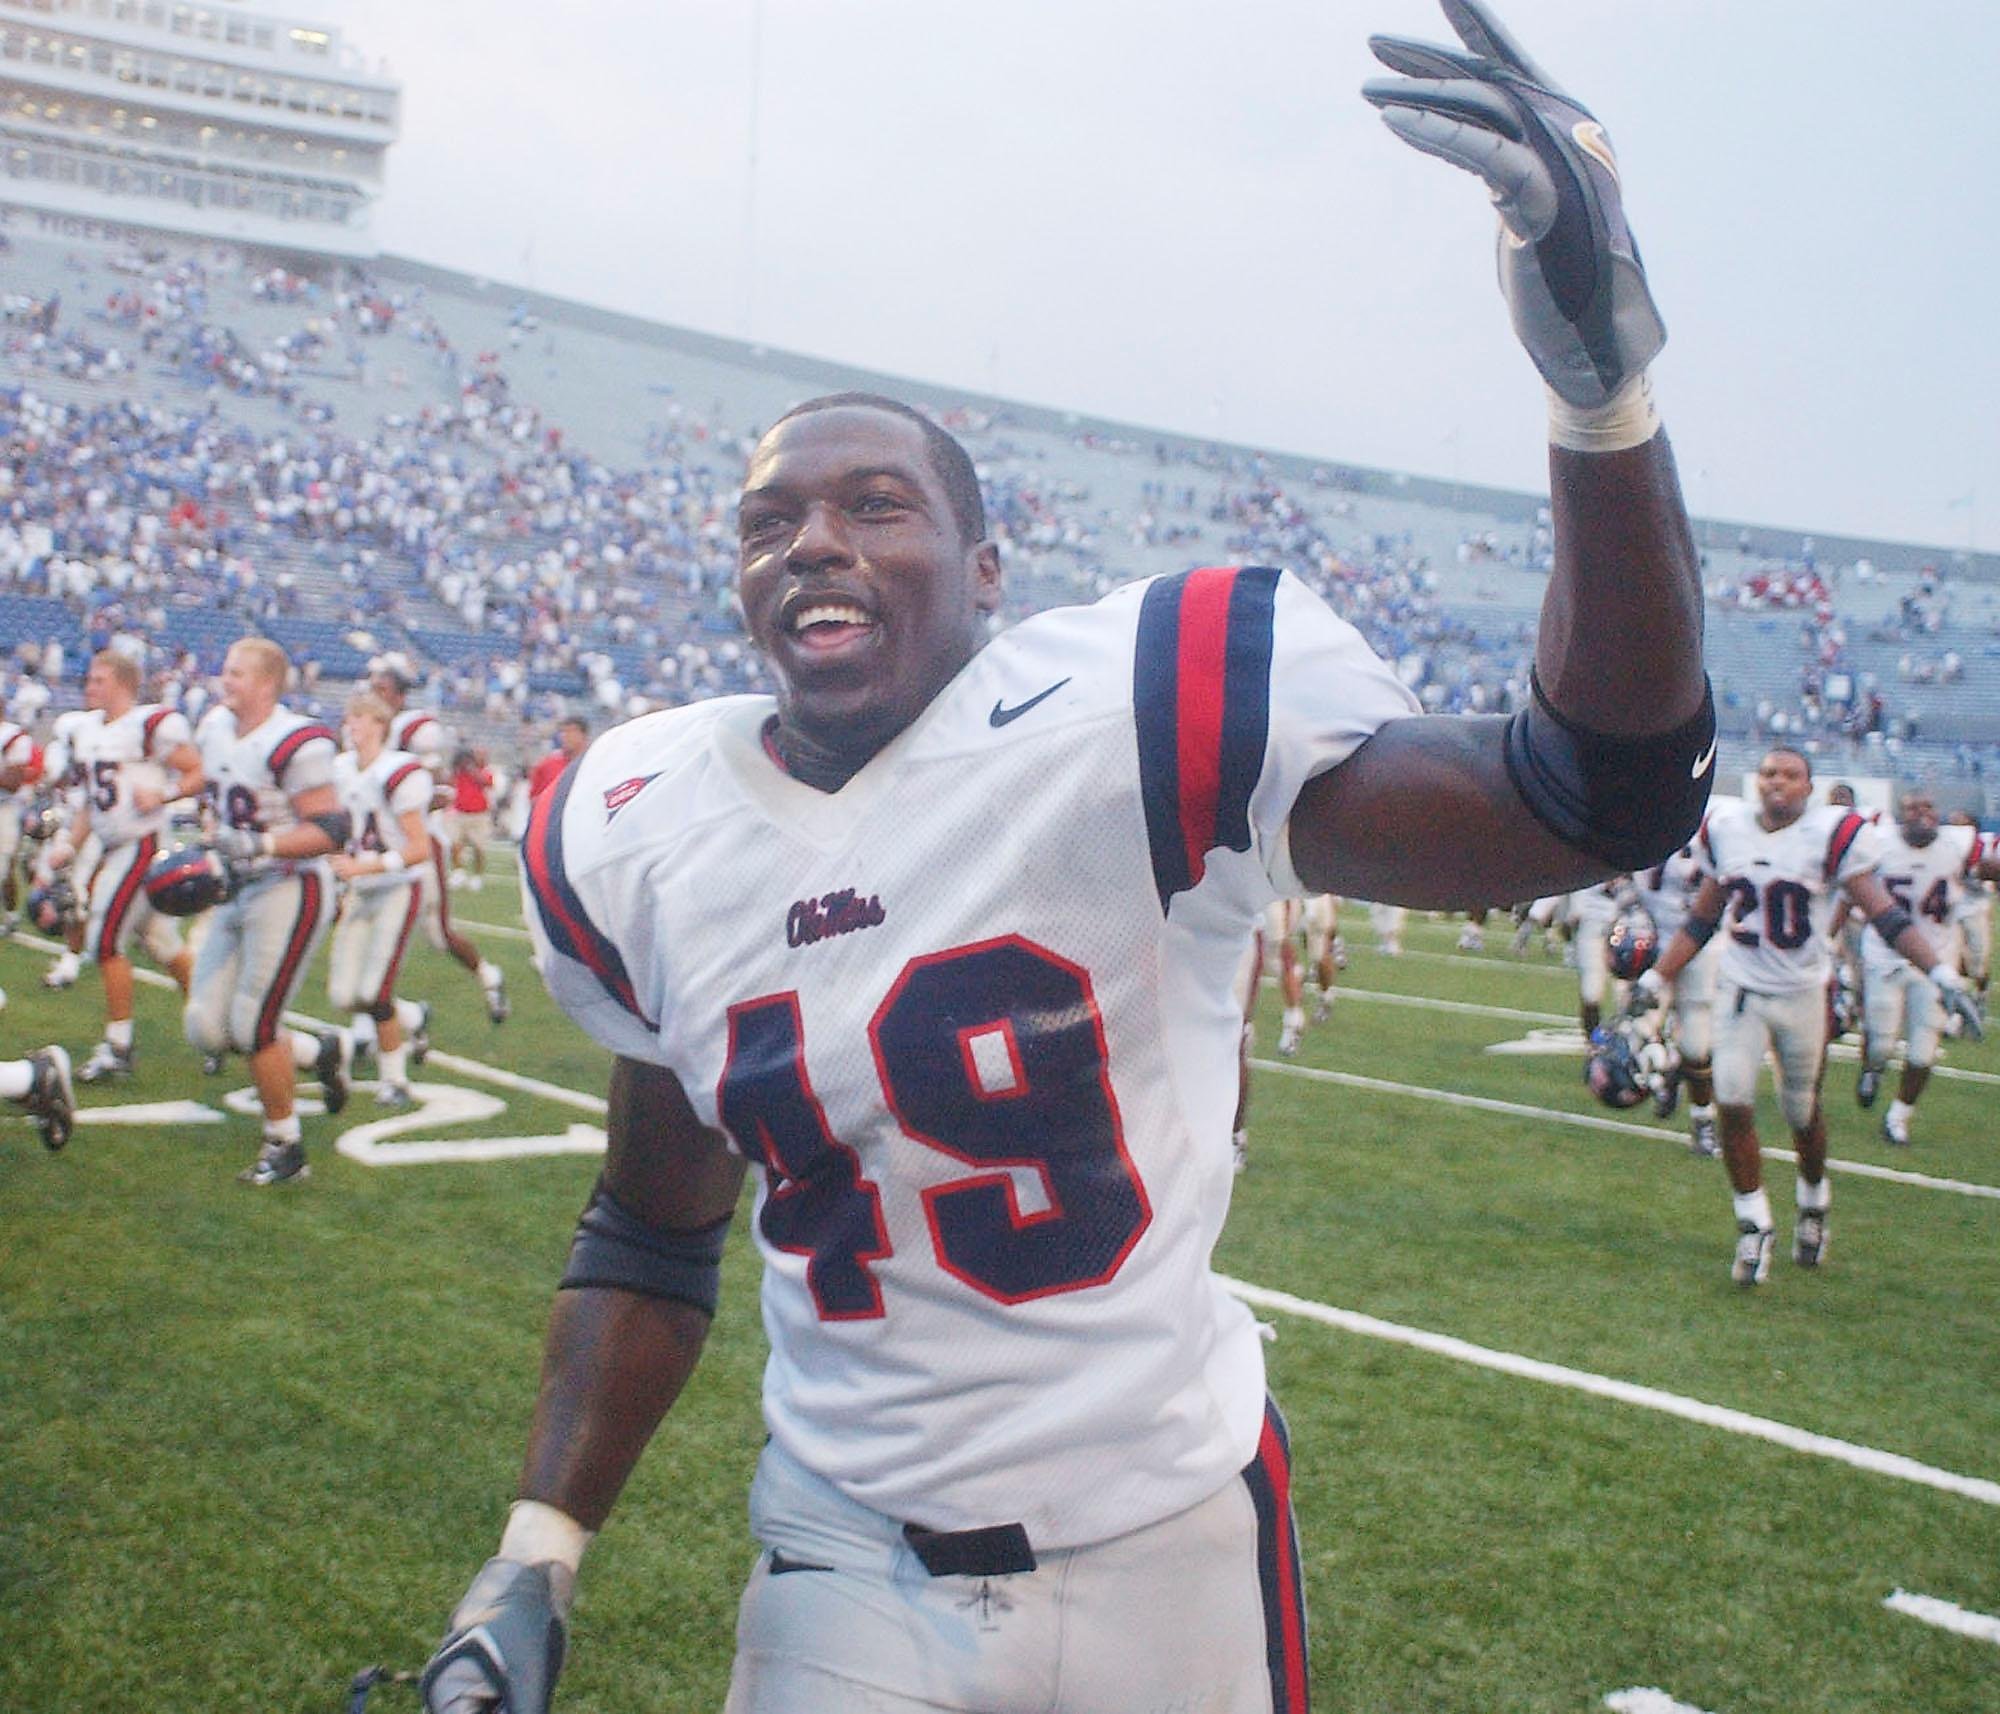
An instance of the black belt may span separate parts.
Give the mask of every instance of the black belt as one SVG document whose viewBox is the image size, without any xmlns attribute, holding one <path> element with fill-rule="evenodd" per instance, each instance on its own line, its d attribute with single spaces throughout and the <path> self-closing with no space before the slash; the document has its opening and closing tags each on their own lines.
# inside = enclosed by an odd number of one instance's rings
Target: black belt
<svg viewBox="0 0 2000 1714">
<path fill-rule="evenodd" d="M 1024 1527 L 1019 1522 L 950 1532 L 931 1531 L 913 1523 L 903 1525 L 903 1536 L 931 1576 L 992 1576 L 1034 1571 L 1038 1563 Z"/>
</svg>

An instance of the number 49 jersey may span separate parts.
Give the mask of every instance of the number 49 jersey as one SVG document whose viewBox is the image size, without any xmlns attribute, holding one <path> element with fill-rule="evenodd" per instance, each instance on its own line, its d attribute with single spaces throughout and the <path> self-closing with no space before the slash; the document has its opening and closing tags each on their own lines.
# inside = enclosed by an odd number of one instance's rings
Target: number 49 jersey
<svg viewBox="0 0 2000 1714">
<path fill-rule="evenodd" d="M 1264 569 L 1211 569 L 1128 587 L 1095 605 L 1034 616 L 982 650 L 916 721 L 835 794 L 786 776 L 765 746 L 770 698 L 727 698 L 644 717 L 608 732 L 535 803 L 523 864 L 539 964 L 556 1000 L 605 1046 L 674 1069 L 700 1115 L 764 1173 L 756 1214 L 767 1336 L 766 1423 L 785 1450 L 879 1513 L 945 1530 L 1021 1520 L 1038 1548 L 1103 1540 L 1197 1504 L 1253 1458 L 1264 1406 L 1261 1350 L 1250 1315 L 1209 1272 L 1232 1181 L 1229 1139 L 1241 1022 L 1230 984 L 1251 926 L 1270 900 L 1298 892 L 1284 825 L 1301 786 L 1417 704 L 1358 636 L 1294 579 Z"/>
<path fill-rule="evenodd" d="M 1796 821 L 1777 829 L 1765 829 L 1751 800 L 1727 800 L 1714 804 L 1695 845 L 1704 874 L 1713 875 L 1727 891 L 1724 925 L 1727 934 L 1718 979 L 1757 993 L 1785 993 L 1825 985 L 1831 973 L 1831 953 L 1826 937 L 1838 891 L 1848 879 L 1879 867 L 1878 832 L 1864 817 L 1840 805 L 1810 805 Z"/>
</svg>

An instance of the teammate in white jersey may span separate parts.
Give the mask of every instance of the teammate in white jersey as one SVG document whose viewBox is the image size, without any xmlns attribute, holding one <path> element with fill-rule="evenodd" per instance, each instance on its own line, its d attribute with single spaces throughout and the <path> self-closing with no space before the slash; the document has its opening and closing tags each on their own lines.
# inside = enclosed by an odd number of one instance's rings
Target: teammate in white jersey
<svg viewBox="0 0 2000 1714">
<path fill-rule="evenodd" d="M 86 716 L 71 733 L 70 745 L 82 782 L 83 803 L 65 836 L 72 851 L 94 835 L 103 847 L 88 894 L 87 950 L 97 962 L 104 992 L 106 1021 L 103 1037 L 77 1074 L 86 1083 L 131 1076 L 134 1066 L 134 977 L 129 948 L 136 937 L 186 995 L 193 961 L 174 920 L 152 910 L 143 886 L 147 867 L 163 847 L 173 800 L 197 795 L 204 786 L 201 759 L 186 719 L 168 706 L 140 704 L 141 669 L 131 655 L 105 648 L 92 659 L 85 676 Z"/>
<path fill-rule="evenodd" d="M 396 997 L 394 985 L 421 909 L 421 878 L 430 862 L 431 838 L 425 822 L 434 789 L 432 775 L 414 756 L 385 746 L 391 715 L 379 698 L 363 692 L 349 702 L 344 725 L 349 747 L 336 761 L 336 784 L 352 825 L 347 849 L 332 858 L 332 871 L 348 888 L 347 903 L 334 932 L 328 972 L 329 1001 L 337 1011 L 364 1014 L 375 1028 L 379 1072 L 377 1104 L 401 1110 L 413 1104 L 407 1069 L 413 1050 L 419 1065 L 428 1050 L 428 1006 Z"/>
<path fill-rule="evenodd" d="M 423 1677 L 429 1709 L 544 1714 L 579 1558 L 698 1356 L 715 1300 L 721 1244 L 748 1162 L 759 1166 L 768 1439 L 751 1499 L 762 1554 L 740 1608 L 730 1714 L 936 1710 L 1289 1714 L 1307 1707 L 1306 1638 L 1283 1427 L 1267 1401 L 1256 1325 L 1209 1271 L 1233 1180 L 1228 1139 L 1243 1018 L 1229 981 L 1269 900 L 1319 890 L 1433 909 L 1567 888 L 1677 849 L 1696 826 L 1712 769 L 1713 718 L 1700 667 L 1698 574 L 1665 440 L 1639 407 L 1642 361 L 1610 331 L 1592 346 L 1632 359 L 1579 390 L 1554 326 L 1535 323 L 1529 346 L 1575 392 L 1550 459 L 1557 541 L 1531 710 L 1510 719 L 1426 718 L 1390 670 L 1297 580 L 1268 570 L 1213 568 L 1124 588 L 1094 607 L 1042 613 L 988 644 L 1001 570 L 964 449 L 908 406 L 853 394 L 809 402 L 778 421 L 753 452 L 739 509 L 739 598 L 778 690 L 649 715 L 608 731 L 536 801 L 523 853 L 540 969 L 563 1009 L 614 1051 L 606 1162 L 557 1298 L 519 1502 Z M 1562 194 L 1595 196 L 1590 229 L 1618 231 L 1613 175 L 1579 150 Z M 1403 127 L 1430 141 L 1434 99 L 1422 77 L 1377 91 Z M 1498 103 L 1556 99 L 1479 57 Z M 999 1597 L 990 1630 L 964 1613 L 983 1590 Z M 1482 24 L 1468 45 L 1516 63 Z M 1483 132 L 1530 179 L 1542 169 Z"/>
<path fill-rule="evenodd" d="M 34 782 L 41 776 L 41 753 L 27 728 L 13 721 L 0 718 L 0 933 L 12 929 L 19 910 L 18 867 L 24 814 Z"/>
<path fill-rule="evenodd" d="M 480 985 L 489 1020 L 496 1025 L 505 1021 L 511 1011 L 502 968 L 483 957 L 474 943 L 456 928 L 450 912 L 448 865 L 449 836 L 444 821 L 450 777 L 449 735 L 433 713 L 407 705 L 408 692 L 417 683 L 416 671 L 406 657 L 393 653 L 370 662 L 369 688 L 392 712 L 387 747 L 408 753 L 422 762 L 434 781 L 433 806 L 426 820 L 432 843 L 432 855 L 422 882 L 422 919 L 429 942 L 472 973 Z"/>
<path fill-rule="evenodd" d="M 44 778 L 50 782 L 54 802 L 66 826 L 83 810 L 87 799 L 82 765 L 75 752 L 75 737 L 90 713 L 84 709 L 72 709 L 55 716 L 45 754 Z M 36 869 L 38 883 L 43 885 L 66 868 L 71 888 L 78 901 L 88 901 L 102 848 L 101 841 L 93 837 L 72 848 L 56 841 L 44 847 Z M 65 949 L 42 977 L 42 985 L 53 990 L 72 987 L 80 975 L 87 938 L 87 918 L 81 911 L 63 929 Z"/>
<path fill-rule="evenodd" d="M 1980 998 L 1983 1007 L 1990 985 L 1996 883 L 1988 880 L 1973 880 L 1966 884 L 1957 910 L 1957 923 L 1961 934 L 1962 966 Z M 1971 828 L 1977 834 L 1980 825 L 1968 811 L 1954 811 L 1948 819 L 1950 826 Z M 2000 851 L 2000 840 L 1982 834 L 1988 854 Z"/>
<path fill-rule="evenodd" d="M 1899 907 L 1918 918 L 1943 961 L 1956 968 L 1961 961 L 1959 909 L 1969 888 L 2000 876 L 2000 857 L 1974 827 L 1941 827 L 1935 802 L 1928 789 L 1910 788 L 1899 799 L 1896 821 L 1880 829 L 1881 881 Z M 1873 1106 L 1896 1039 L 1904 1042 L 1904 1063 L 1898 1093 L 1883 1117 L 1883 1135 L 1893 1145 L 1908 1146 L 1910 1118 L 1936 1059 L 1944 1018 L 1935 983 L 1896 951 L 1872 936 L 1863 943 L 1863 1064 L 1855 1091 L 1863 1108 Z"/>
<path fill-rule="evenodd" d="M 1758 767 L 1756 800 L 1725 800 L 1713 807 L 1695 846 L 1705 873 L 1686 920 L 1655 965 L 1634 984 L 1634 1005 L 1652 1005 L 1729 917 L 1717 980 L 1713 1081 L 1738 1231 L 1731 1276 L 1744 1288 L 1764 1282 L 1775 1244 L 1774 1218 L 1764 1187 L 1753 1108 L 1759 1071 L 1767 1052 L 1776 1054 L 1780 1103 L 1793 1134 L 1797 1163 L 1793 1257 L 1803 1267 L 1817 1267 L 1825 1257 L 1831 1186 L 1825 1175 L 1826 1133 L 1819 1092 L 1824 1063 L 1830 954 L 1827 933 L 1838 897 L 1844 894 L 1884 942 L 1924 971 L 1946 1001 L 1970 1008 L 1965 981 L 1879 879 L 1876 831 L 1855 811 L 1833 804 L 1811 805 L 1811 762 L 1798 750 L 1782 747 L 1768 751 Z"/>
<path fill-rule="evenodd" d="M 183 1024 L 189 1041 L 204 1053 L 231 1051 L 247 1054 L 265 1117 L 259 1158 L 238 1177 L 258 1188 L 304 1178 L 308 1172 L 295 1102 L 296 1070 L 315 1069 L 328 1114 L 345 1104 L 350 1041 L 341 1029 L 314 1033 L 287 1029 L 282 1018 L 333 918 L 335 889 L 325 856 L 347 844 L 350 823 L 332 784 L 337 741 L 330 729 L 281 705 L 290 667 L 281 648 L 266 638 L 246 638 L 232 645 L 224 660 L 221 704 L 203 718 L 197 735 L 217 822 L 216 847 L 246 870 L 235 895 L 215 908 L 196 958 Z"/>
<path fill-rule="evenodd" d="M 1573 891 L 1569 896 L 1568 911 L 1579 986 L 1579 1020 L 1586 1040 L 1602 1021 L 1603 1004 L 1611 979 L 1606 950 L 1606 936 L 1619 911 L 1636 896 L 1629 877 L 1619 876 L 1599 884 Z"/>
<path fill-rule="evenodd" d="M 1675 1046 L 1679 1057 L 1678 1077 L 1688 1091 L 1691 1153 L 1709 1159 L 1721 1155 L 1714 1091 L 1712 1058 L 1715 979 L 1722 946 L 1713 940 L 1680 969 L 1672 983 L 1668 1003 L 1673 1016 Z M 1702 879 L 1700 860 L 1691 844 L 1634 877 L 1641 902 L 1655 923 L 1663 949 L 1685 921 Z"/>
</svg>

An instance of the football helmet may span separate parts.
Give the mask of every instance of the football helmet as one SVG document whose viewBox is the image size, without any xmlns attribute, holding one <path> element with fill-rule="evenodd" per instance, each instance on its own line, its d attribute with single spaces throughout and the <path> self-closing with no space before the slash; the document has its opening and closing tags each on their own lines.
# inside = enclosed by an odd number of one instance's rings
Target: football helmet
<svg viewBox="0 0 2000 1714">
<path fill-rule="evenodd" d="M 28 919 L 44 934 L 61 935 L 81 919 L 80 901 L 68 874 L 59 873 L 45 884 L 30 889 L 26 906 Z"/>
<path fill-rule="evenodd" d="M 1660 952 L 1660 935 L 1653 917 L 1641 906 L 1634 905 L 1620 912 L 1607 930 L 1606 955 L 1610 973 L 1620 980 L 1631 981 L 1653 966 Z"/>
<path fill-rule="evenodd" d="M 143 884 L 149 903 L 162 914 L 175 917 L 191 916 L 231 899 L 237 891 L 238 875 L 234 866 L 212 847 L 197 845 L 166 851 L 155 857 L 147 867 Z"/>
<path fill-rule="evenodd" d="M 63 828 L 65 818 L 60 807 L 53 799 L 42 797 L 34 801 L 24 812 L 21 825 L 21 834 L 24 839 L 39 844 L 46 844 L 56 838 Z"/>
<path fill-rule="evenodd" d="M 1642 1101 L 1647 1093 L 1637 1051 L 1630 1032 L 1611 1026 L 1601 1025 L 1592 1031 L 1584 1069 L 1584 1078 L 1592 1093 L 1605 1105 L 1620 1109 L 1634 1107 Z"/>
</svg>

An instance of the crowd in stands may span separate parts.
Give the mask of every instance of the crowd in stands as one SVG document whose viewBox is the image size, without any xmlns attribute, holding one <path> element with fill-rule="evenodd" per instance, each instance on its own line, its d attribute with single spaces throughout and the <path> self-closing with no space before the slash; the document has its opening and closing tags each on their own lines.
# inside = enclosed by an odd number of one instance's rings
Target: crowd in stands
<svg viewBox="0 0 2000 1714">
<path fill-rule="evenodd" d="M 131 251 L 105 263 L 106 289 L 58 298 L 5 300 L 4 349 L 21 384 L 0 389 L 0 594 L 13 666 L 64 698 L 88 650 L 127 647 L 181 700 L 199 700 L 228 640 L 253 625 L 281 640 L 304 671 L 307 696 L 350 680 L 369 653 L 396 647 L 429 664 L 429 700 L 532 755 L 560 716 L 578 710 L 596 722 L 764 683 L 734 614 L 734 490 L 755 429 L 666 400 L 637 461 L 614 467 L 577 444 L 516 386 L 508 361 L 540 323 L 516 304 L 490 349 L 455 345 L 421 287 L 346 267 L 321 280 L 219 251 L 203 256 Z M 1237 449 L 1129 442 L 1078 430 L 1069 449 L 1131 461 L 1135 501 L 1112 504 L 1005 414 L 962 410 L 943 419 L 974 451 L 1011 578 L 1008 615 L 1104 593 L 1157 553 L 1187 564 L 1232 561 L 1290 566 L 1359 629 L 1433 711 L 1508 712 L 1525 698 L 1532 623 L 1472 614 L 1445 598 L 1432 542 L 1370 525 L 1338 472 L 1284 477 L 1268 458 Z M 1710 591 L 1719 606 L 1798 619 L 1800 694 L 1788 707 L 1768 696 L 1747 712 L 1757 735 L 1856 740 L 1910 718 L 1849 662 L 1846 627 L 1808 541 L 1796 562 L 1767 565 Z M 1546 569 L 1552 541 L 1547 513 L 1516 536 L 1469 528 L 1458 537 L 1457 564 Z M 340 424 L 317 384 L 346 376 L 394 403 L 415 372 L 427 383 L 367 426 Z M 1951 599 L 1941 577 L 1908 593 L 1890 624 L 1915 643 L 1939 637 Z M 1955 682 L 1965 663 L 1950 647 L 1918 647 L 1896 676 L 1912 684 Z M 298 316 L 283 332 L 247 338 L 230 326 L 232 299 Z M 44 375 L 86 386 L 38 387 Z"/>
</svg>

